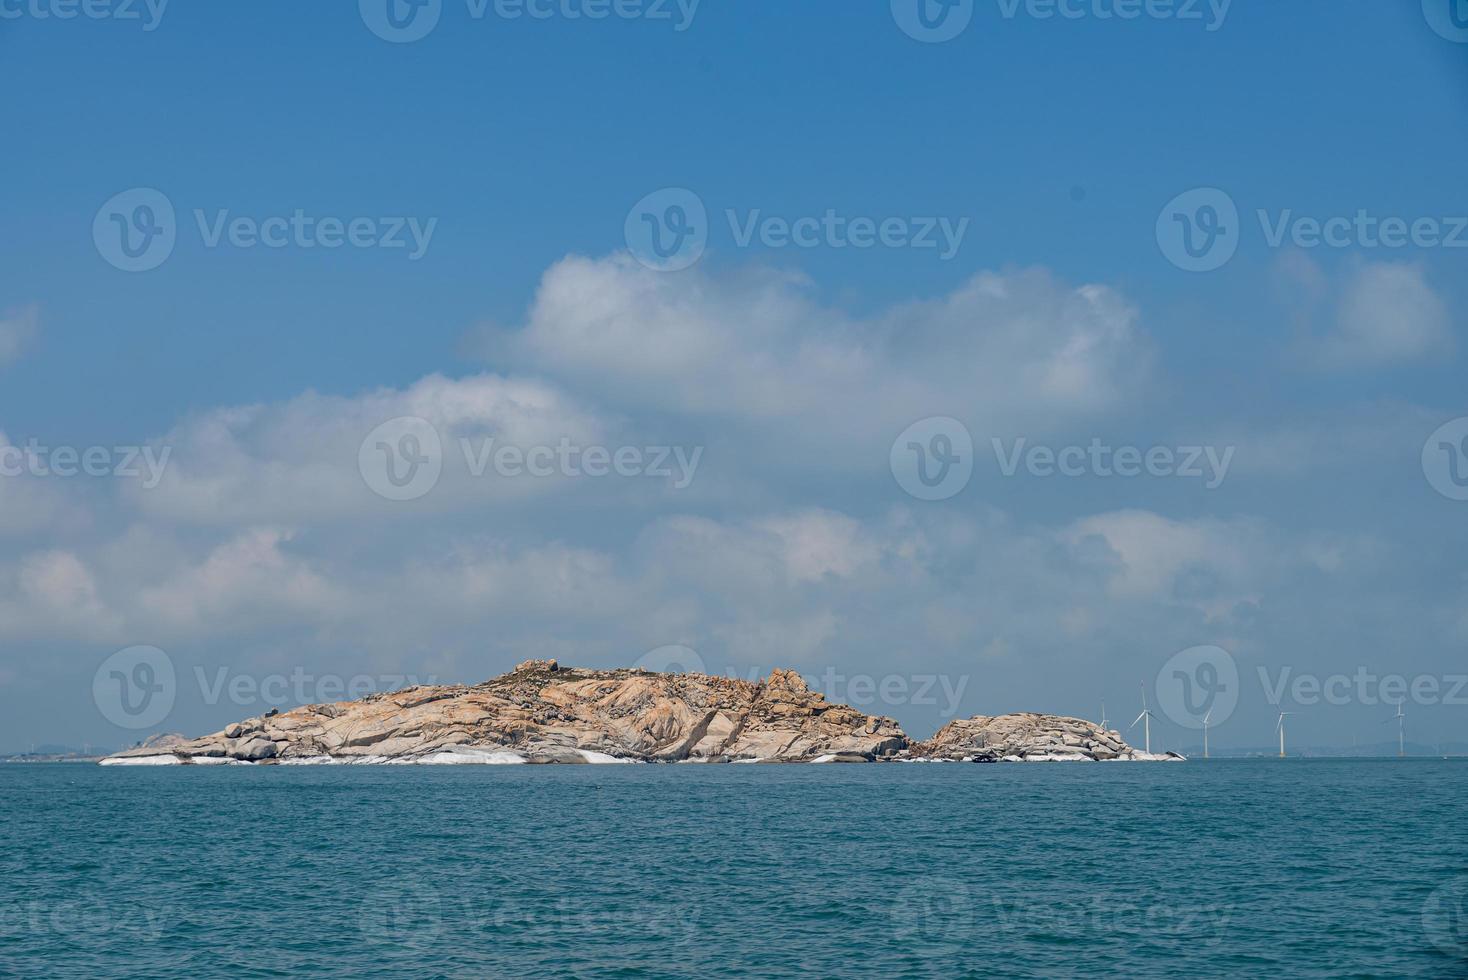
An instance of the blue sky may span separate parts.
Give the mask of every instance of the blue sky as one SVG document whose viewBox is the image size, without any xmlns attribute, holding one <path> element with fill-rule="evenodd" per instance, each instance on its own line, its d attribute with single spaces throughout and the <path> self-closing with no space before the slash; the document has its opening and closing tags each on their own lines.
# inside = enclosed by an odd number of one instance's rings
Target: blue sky
<svg viewBox="0 0 1468 980">
<path fill-rule="evenodd" d="M 1272 727 L 1257 671 L 1447 677 L 1467 670 L 1462 561 L 1466 504 L 1436 493 L 1421 464 L 1428 434 L 1461 415 L 1466 249 L 1435 246 L 1272 247 L 1259 216 L 1425 220 L 1448 233 L 1468 209 L 1468 49 L 1432 29 L 1433 0 L 1234 2 L 1219 16 L 1110 18 L 1110 0 L 1072 4 L 1074 19 L 975 0 L 969 26 L 941 44 L 908 37 L 887 4 L 700 3 L 691 17 L 572 19 L 568 0 L 543 19 L 474 16 L 464 0 L 445 0 L 433 32 L 409 44 L 382 40 L 352 4 L 167 5 L 151 31 L 140 20 L 37 17 L 55 6 L 29 0 L 0 22 L 0 57 L 15 97 L 0 102 L 0 228 L 0 444 L 170 449 L 158 487 L 127 479 L 0 476 L 0 751 L 33 741 L 123 743 L 150 731 L 115 725 L 93 695 L 94 674 L 112 652 L 142 644 L 164 650 L 178 672 L 176 703 L 156 728 L 198 732 L 259 710 L 257 701 L 201 697 L 196 670 L 259 678 L 292 673 L 482 679 L 542 650 L 593 666 L 627 663 L 665 644 L 691 647 L 711 669 L 965 678 L 962 714 L 1030 708 L 1093 715 L 1103 695 L 1119 717 L 1176 651 L 1217 644 L 1243 671 L 1238 703 L 1215 744 L 1266 744 Z M 472 478 L 455 459 L 461 438 L 703 449 L 688 487 L 655 478 Z M 1003 475 L 990 445 L 1234 447 L 1219 487 L 1189 478 Z M 435 222 L 426 249 L 209 247 L 197 218 L 292 216 Z M 967 221 L 958 249 L 740 246 L 733 217 Z M 360 443 L 376 425 L 402 415 L 426 418 L 447 444 L 443 480 L 421 499 L 383 501 L 358 473 Z M 895 479 L 888 453 L 904 428 L 930 416 L 960 419 L 975 443 L 972 479 L 947 500 L 916 500 Z M 707 246 L 691 269 L 659 272 L 628 257 L 628 209 L 661 188 L 688 188 L 707 210 Z M 103 204 L 132 188 L 156 188 L 176 210 L 177 245 L 157 269 L 128 273 L 107 262 L 92 233 Z M 1194 188 L 1219 188 L 1239 210 L 1237 253 L 1218 270 L 1190 273 L 1169 262 L 1156 232 L 1165 205 Z M 1320 744 L 1381 737 L 1381 706 L 1302 705 L 1297 738 Z M 1421 738 L 1468 738 L 1468 707 L 1419 698 L 1408 708 Z M 927 734 L 945 711 L 901 697 L 868 706 Z M 1193 737 L 1176 723 L 1161 738 L 1180 746 Z"/>
</svg>

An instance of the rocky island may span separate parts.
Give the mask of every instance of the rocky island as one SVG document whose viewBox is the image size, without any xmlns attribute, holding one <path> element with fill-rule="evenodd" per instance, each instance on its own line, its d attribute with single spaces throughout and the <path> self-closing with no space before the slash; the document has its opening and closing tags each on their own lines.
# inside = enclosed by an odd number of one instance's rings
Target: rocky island
<svg viewBox="0 0 1468 980">
<path fill-rule="evenodd" d="M 252 717 L 200 738 L 155 740 L 103 759 L 101 764 L 487 764 L 685 762 L 776 762 L 1162 760 L 1179 756 L 1150 756 L 1127 745 L 1118 734 L 1078 719 L 1036 714 L 978 717 L 949 723 L 929 742 L 912 741 L 893 720 L 828 702 L 794 671 L 778 669 L 760 683 L 695 673 L 661 674 L 634 669 L 594 670 L 563 667 L 553 660 L 531 660 L 501 676 L 477 685 L 417 686 L 352 701 L 311 705 Z"/>
<path fill-rule="evenodd" d="M 984 716 L 956 720 L 944 726 L 927 742 L 918 744 L 917 750 L 925 758 L 979 762 L 1044 761 L 1181 761 L 1183 757 L 1174 753 L 1148 754 L 1125 743 L 1118 733 L 1078 718 L 1025 712 L 992 717 Z"/>
</svg>

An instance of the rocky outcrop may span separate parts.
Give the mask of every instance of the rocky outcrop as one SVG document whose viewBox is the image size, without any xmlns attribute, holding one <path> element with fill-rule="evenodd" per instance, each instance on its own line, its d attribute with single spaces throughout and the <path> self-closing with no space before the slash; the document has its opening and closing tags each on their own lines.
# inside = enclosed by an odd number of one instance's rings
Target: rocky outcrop
<svg viewBox="0 0 1468 980">
<path fill-rule="evenodd" d="M 218 733 L 191 740 L 175 736 L 153 739 L 103 760 L 104 765 L 394 763 L 465 764 L 668 762 L 1056 761 L 1181 759 L 1173 754 L 1149 755 L 1126 744 L 1117 733 L 1079 719 L 1028 713 L 952 721 L 927 742 L 912 742 L 893 720 L 828 702 L 794 671 L 778 669 L 760 683 L 700 674 L 657 674 L 639 670 L 600 671 L 560 667 L 554 660 L 532 660 L 497 678 L 472 686 L 418 686 L 354 701 L 318 704 L 265 714 L 228 725 Z"/>
<path fill-rule="evenodd" d="M 1075 718 L 1026 712 L 996 716 L 977 716 L 952 722 L 945 726 L 929 741 L 915 744 L 911 753 L 916 757 L 929 759 L 980 762 L 1027 761 L 1180 761 L 1183 757 L 1174 753 L 1150 754 L 1128 745 L 1116 731 L 1103 729 L 1094 723 Z"/>
<path fill-rule="evenodd" d="M 184 744 L 188 741 L 187 737 L 178 733 L 160 733 L 148 737 L 137 744 L 136 748 L 160 750 L 169 749 L 176 745 Z"/>
<path fill-rule="evenodd" d="M 761 683 L 698 674 L 656 674 L 638 670 L 600 671 L 562 668 L 553 660 L 520 663 L 513 672 L 475 686 L 417 686 L 356 701 L 312 705 L 246 719 L 208 736 L 160 747 L 138 747 L 108 758 L 103 764 L 236 763 L 302 764 L 328 762 L 508 763 L 868 761 L 894 757 L 908 748 L 910 741 L 894 721 L 828 702 L 793 671 L 777 670 Z"/>
</svg>

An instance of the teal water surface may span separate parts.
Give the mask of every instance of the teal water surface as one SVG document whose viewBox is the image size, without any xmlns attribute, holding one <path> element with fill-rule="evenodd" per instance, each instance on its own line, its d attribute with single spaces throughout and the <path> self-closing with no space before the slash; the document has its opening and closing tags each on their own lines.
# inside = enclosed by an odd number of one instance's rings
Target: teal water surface
<svg viewBox="0 0 1468 980">
<path fill-rule="evenodd" d="M 1467 976 L 1468 762 L 1292 760 L 1171 764 L 112 768 L 70 764 L 0 766 L 0 885 L 0 975 L 27 977 L 519 977 L 886 976 Z"/>
</svg>

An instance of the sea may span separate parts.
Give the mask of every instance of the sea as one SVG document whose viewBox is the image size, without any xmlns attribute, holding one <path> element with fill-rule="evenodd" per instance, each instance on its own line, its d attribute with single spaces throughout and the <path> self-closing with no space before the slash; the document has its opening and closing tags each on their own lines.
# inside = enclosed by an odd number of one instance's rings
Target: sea
<svg viewBox="0 0 1468 980">
<path fill-rule="evenodd" d="M 1468 977 L 1468 760 L 1282 760 L 1157 763 L 775 765 L 210 767 L 106 768 L 83 764 L 0 765 L 0 976 L 48 978 L 551 977 Z"/>
</svg>

